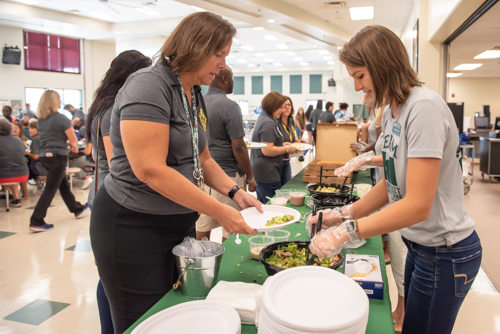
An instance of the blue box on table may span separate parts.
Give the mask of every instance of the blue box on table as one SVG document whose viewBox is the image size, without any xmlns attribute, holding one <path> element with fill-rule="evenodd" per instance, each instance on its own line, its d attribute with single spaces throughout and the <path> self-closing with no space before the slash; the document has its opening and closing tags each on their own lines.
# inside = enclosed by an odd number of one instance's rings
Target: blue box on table
<svg viewBox="0 0 500 334">
<path fill-rule="evenodd" d="M 356 281 L 364 290 L 369 298 L 383 299 L 384 284 L 382 276 L 379 256 L 375 255 L 351 254 L 346 254 L 345 259 L 344 274 Z"/>
</svg>

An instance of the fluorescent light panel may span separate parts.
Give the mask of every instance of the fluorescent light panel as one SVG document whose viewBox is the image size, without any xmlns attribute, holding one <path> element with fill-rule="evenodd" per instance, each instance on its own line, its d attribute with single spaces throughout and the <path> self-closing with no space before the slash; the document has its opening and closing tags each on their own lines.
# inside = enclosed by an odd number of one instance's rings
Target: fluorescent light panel
<svg viewBox="0 0 500 334">
<path fill-rule="evenodd" d="M 334 65 L 335 63 L 335 61 L 331 60 L 333 61 L 328 61 L 327 64 L 330 65 Z"/>
<path fill-rule="evenodd" d="M 461 73 L 447 73 L 447 77 L 451 77 L 451 78 L 460 76 L 461 75 L 463 74 Z"/>
<path fill-rule="evenodd" d="M 88 13 L 89 15 L 98 19 L 104 20 L 108 21 L 113 20 L 113 17 L 109 15 L 99 12 L 93 11 Z"/>
<path fill-rule="evenodd" d="M 274 62 L 274 59 L 272 58 L 266 58 L 264 59 L 266 62 L 270 62 L 270 63 Z"/>
<path fill-rule="evenodd" d="M 453 69 L 458 71 L 462 70 L 472 70 L 476 69 L 484 64 L 462 64 L 458 66 Z"/>
<path fill-rule="evenodd" d="M 269 23 L 273 23 L 276 21 L 273 19 L 269 19 L 268 21 Z"/>
<path fill-rule="evenodd" d="M 246 63 L 247 61 L 243 59 L 237 59 L 236 61 L 240 63 Z"/>
<path fill-rule="evenodd" d="M 249 66 L 247 67 L 256 67 L 256 64 L 251 63 L 247 65 Z"/>
<path fill-rule="evenodd" d="M 273 63 L 274 66 L 279 67 L 283 65 L 280 63 Z"/>
<path fill-rule="evenodd" d="M 305 66 L 309 65 L 308 62 L 300 62 L 300 65 Z"/>
<path fill-rule="evenodd" d="M 323 55 L 327 55 L 329 52 L 326 50 L 319 50 L 319 52 L 318 50 L 319 54 Z"/>
<path fill-rule="evenodd" d="M 277 37 L 273 35 L 264 35 L 264 38 L 269 41 L 273 41 L 277 40 Z"/>
<path fill-rule="evenodd" d="M 373 19 L 374 15 L 374 8 L 373 6 L 370 6 L 366 7 L 353 7 L 349 8 L 351 19 L 352 20 L 368 20 Z"/>
<path fill-rule="evenodd" d="M 241 49 L 250 51 L 254 49 L 253 48 L 249 46 L 241 46 Z"/>
<path fill-rule="evenodd" d="M 300 61 L 298 62 L 303 61 L 303 58 L 301 57 L 295 57 L 293 59 L 296 61 Z"/>
<path fill-rule="evenodd" d="M 474 59 L 491 59 L 500 58 L 500 50 L 488 50 L 476 56 Z"/>
<path fill-rule="evenodd" d="M 326 60 L 333 60 L 333 57 L 329 56 L 324 56 L 323 59 Z"/>
<path fill-rule="evenodd" d="M 287 52 L 285 53 L 289 56 L 295 56 L 296 54 L 296 53 L 292 51 L 291 52 Z"/>
</svg>

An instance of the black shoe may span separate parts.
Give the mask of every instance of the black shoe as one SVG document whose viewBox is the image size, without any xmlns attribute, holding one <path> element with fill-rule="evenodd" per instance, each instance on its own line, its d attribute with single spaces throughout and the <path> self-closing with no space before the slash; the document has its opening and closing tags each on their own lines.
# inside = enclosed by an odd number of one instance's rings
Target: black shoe
<svg viewBox="0 0 500 334">
<path fill-rule="evenodd" d="M 12 200 L 10 203 L 10 204 L 12 207 L 16 207 L 17 208 L 22 207 L 21 200 L 19 199 L 15 200 Z"/>
</svg>

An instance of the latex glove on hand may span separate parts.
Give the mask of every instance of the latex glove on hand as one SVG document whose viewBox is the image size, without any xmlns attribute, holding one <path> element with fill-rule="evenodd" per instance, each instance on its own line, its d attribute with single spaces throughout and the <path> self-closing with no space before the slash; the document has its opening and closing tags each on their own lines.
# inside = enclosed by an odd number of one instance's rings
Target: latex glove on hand
<svg viewBox="0 0 500 334">
<path fill-rule="evenodd" d="M 368 152 L 360 155 L 350 160 L 342 167 L 335 169 L 334 174 L 337 176 L 341 177 L 345 177 L 349 176 L 352 172 L 360 170 L 364 170 L 367 169 L 366 163 L 366 159 L 369 157 L 373 157 L 374 155 L 373 150 Z"/>
<path fill-rule="evenodd" d="M 340 252 L 345 244 L 351 241 L 357 241 L 364 240 L 355 233 L 355 222 L 351 220 L 343 223 L 337 227 L 332 227 L 325 231 L 321 231 L 312 238 L 309 248 L 313 254 L 319 257 L 326 257 L 331 258 L 340 253 Z"/>
<path fill-rule="evenodd" d="M 335 227 L 341 224 L 346 220 L 349 220 L 353 218 L 353 205 L 348 205 L 341 207 L 337 207 L 333 209 L 326 209 L 318 211 L 314 217 L 311 213 L 306 224 L 306 230 L 310 233 L 312 225 L 317 223 L 319 216 L 319 212 L 323 212 L 322 230 L 326 230 L 332 227 Z"/>
<path fill-rule="evenodd" d="M 351 150 L 352 150 L 357 153 L 362 153 L 366 152 L 366 150 L 368 146 L 368 144 L 367 144 L 362 141 L 358 141 L 360 142 L 351 143 L 350 146 Z"/>
</svg>

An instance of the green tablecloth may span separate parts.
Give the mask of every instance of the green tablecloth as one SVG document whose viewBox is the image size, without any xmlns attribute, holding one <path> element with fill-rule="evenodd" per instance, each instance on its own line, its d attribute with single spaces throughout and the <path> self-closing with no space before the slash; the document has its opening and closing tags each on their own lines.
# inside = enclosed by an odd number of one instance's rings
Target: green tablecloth
<svg viewBox="0 0 500 334">
<path fill-rule="evenodd" d="M 244 236 L 239 238 L 243 241 L 239 246 L 234 243 L 235 236 L 233 235 L 223 244 L 226 250 L 223 256 L 218 279 L 226 281 L 236 281 L 263 284 L 267 276 L 264 266 L 260 262 L 250 258 L 248 242 Z M 368 238 L 366 244 L 355 250 L 358 254 L 366 254 L 379 255 L 381 260 L 381 268 L 384 281 L 384 300 L 369 299 L 369 318 L 366 333 L 373 334 L 389 334 L 394 333 L 391 311 L 391 305 L 388 292 L 388 286 L 381 239 L 380 237 Z M 149 317 L 158 312 L 172 306 L 193 300 L 184 297 L 180 291 L 172 289 L 124 333 L 129 334 L 136 326 Z M 290 231 L 290 240 L 311 240 L 305 229 L 305 224 L 303 220 L 300 222 L 283 228 Z M 287 189 L 304 189 L 306 184 L 302 180 L 304 173 L 304 169 L 282 188 Z M 357 173 L 353 179 L 354 183 L 371 183 L 369 171 Z M 257 333 L 256 326 L 242 325 L 242 334 L 252 334 Z M 306 206 L 294 207 L 302 214 L 312 210 Z M 336 307 L 342 307 L 332 302 L 332 313 Z M 338 269 L 343 273 L 343 265 Z M 296 236 L 299 232 L 302 236 Z"/>
</svg>

